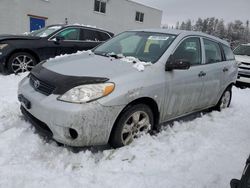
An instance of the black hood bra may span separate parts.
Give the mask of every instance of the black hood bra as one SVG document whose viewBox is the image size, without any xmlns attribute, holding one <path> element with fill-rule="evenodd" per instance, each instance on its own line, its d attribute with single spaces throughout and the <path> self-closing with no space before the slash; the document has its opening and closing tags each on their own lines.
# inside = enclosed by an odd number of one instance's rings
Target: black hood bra
<svg viewBox="0 0 250 188">
<path fill-rule="evenodd" d="M 100 83 L 104 83 L 110 79 L 106 78 L 98 77 L 73 76 L 63 75 L 49 70 L 42 66 L 45 62 L 43 62 L 34 67 L 31 72 L 30 75 L 31 76 L 40 82 L 50 86 L 51 88 L 55 88 L 51 92 L 46 94 L 48 95 L 52 93 L 54 94 L 61 95 L 68 91 L 69 90 L 77 86 L 82 85 Z M 36 89 L 39 91 L 38 87 L 34 89 Z"/>
</svg>

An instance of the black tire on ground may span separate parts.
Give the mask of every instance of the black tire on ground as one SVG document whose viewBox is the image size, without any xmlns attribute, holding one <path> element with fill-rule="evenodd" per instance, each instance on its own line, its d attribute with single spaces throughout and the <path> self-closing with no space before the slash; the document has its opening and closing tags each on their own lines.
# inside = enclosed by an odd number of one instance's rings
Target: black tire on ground
<svg viewBox="0 0 250 188">
<path fill-rule="evenodd" d="M 30 54 L 26 52 L 19 52 L 11 55 L 7 63 L 7 71 L 9 74 L 14 73 L 20 73 L 24 72 L 29 71 L 37 64 L 37 60 Z"/>
<path fill-rule="evenodd" d="M 130 106 L 124 110 L 119 118 L 116 122 L 114 126 L 110 136 L 109 143 L 112 147 L 117 148 L 126 145 L 130 144 L 133 140 L 135 138 L 139 137 L 142 133 L 147 133 L 153 128 L 154 124 L 154 119 L 152 111 L 149 106 L 148 106 L 144 104 L 135 104 L 137 105 Z"/>
<path fill-rule="evenodd" d="M 232 86 L 229 86 L 223 93 L 219 101 L 215 107 L 212 109 L 215 110 L 220 111 L 224 109 L 229 107 L 231 103 L 232 93 Z"/>
</svg>

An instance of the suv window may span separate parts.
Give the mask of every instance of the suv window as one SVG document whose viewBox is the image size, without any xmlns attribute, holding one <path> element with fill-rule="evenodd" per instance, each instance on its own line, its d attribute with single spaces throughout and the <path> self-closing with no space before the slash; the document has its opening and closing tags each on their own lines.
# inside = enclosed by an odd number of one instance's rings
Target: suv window
<svg viewBox="0 0 250 188">
<path fill-rule="evenodd" d="M 100 32 L 92 30 L 87 29 L 83 29 L 83 40 L 86 41 L 104 41 L 103 37 L 101 36 Z"/>
<path fill-rule="evenodd" d="M 235 57 L 230 47 L 226 46 L 227 45 L 222 45 L 222 47 L 224 51 L 226 60 L 228 61 L 231 60 L 235 60 Z"/>
<path fill-rule="evenodd" d="M 61 37 L 65 40 L 79 40 L 80 38 L 80 29 L 78 28 L 69 28 L 67 29 L 66 29 L 58 33 L 57 35 L 52 38 L 53 39 L 57 37 Z"/>
<path fill-rule="evenodd" d="M 174 59 L 176 59 L 188 61 L 191 65 L 194 65 L 201 64 L 201 46 L 200 39 L 197 37 L 192 37 L 185 39 L 178 47 L 174 53 L 173 55 Z"/>
<path fill-rule="evenodd" d="M 222 56 L 219 44 L 210 40 L 204 39 L 203 38 L 204 42 L 205 52 L 206 59 L 206 63 L 212 63 L 221 62 L 222 60 Z"/>
<path fill-rule="evenodd" d="M 98 32 L 102 40 L 100 41 L 105 41 L 111 38 L 110 37 L 108 34 L 107 34 L 103 32 Z"/>
</svg>

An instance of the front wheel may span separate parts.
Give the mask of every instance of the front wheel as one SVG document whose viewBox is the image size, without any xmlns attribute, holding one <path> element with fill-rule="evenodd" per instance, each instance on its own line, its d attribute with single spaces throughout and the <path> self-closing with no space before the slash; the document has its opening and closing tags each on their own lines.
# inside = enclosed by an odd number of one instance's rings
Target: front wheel
<svg viewBox="0 0 250 188">
<path fill-rule="evenodd" d="M 215 110 L 222 111 L 224 109 L 229 107 L 231 102 L 232 95 L 232 91 L 231 87 L 228 87 L 224 92 L 221 97 L 219 101 L 215 107 Z"/>
<path fill-rule="evenodd" d="M 36 59 L 30 54 L 25 52 L 19 52 L 14 54 L 12 54 L 7 63 L 7 70 L 9 74 L 13 73 L 18 74 L 16 73 L 21 73 L 32 70 L 32 69 L 37 63 Z"/>
<path fill-rule="evenodd" d="M 152 128 L 154 120 L 152 111 L 147 105 L 141 104 L 137 104 L 126 109 L 122 114 L 114 126 L 114 128 L 112 131 L 109 143 L 115 148 L 124 146 L 130 144 L 134 139 L 139 137 L 143 134 L 148 133 Z"/>
</svg>

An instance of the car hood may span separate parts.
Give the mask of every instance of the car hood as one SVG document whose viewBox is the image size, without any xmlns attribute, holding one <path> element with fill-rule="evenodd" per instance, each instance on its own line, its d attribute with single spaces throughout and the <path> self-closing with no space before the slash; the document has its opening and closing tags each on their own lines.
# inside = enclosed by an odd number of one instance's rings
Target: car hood
<svg viewBox="0 0 250 188">
<path fill-rule="evenodd" d="M 110 57 L 106 57 L 92 54 L 84 53 L 80 55 L 70 55 L 63 58 L 56 58 L 49 61 L 43 64 L 43 68 L 44 67 L 49 70 L 55 72 L 59 74 L 71 76 L 75 76 L 82 77 L 80 76 L 97 77 L 103 77 L 111 79 L 111 78 L 119 76 L 126 74 L 138 74 L 140 73 L 137 69 L 133 67 L 133 63 L 126 62 L 119 59 L 115 59 Z"/>
<path fill-rule="evenodd" d="M 235 59 L 239 62 L 241 62 L 250 63 L 250 56 L 244 55 L 235 55 Z"/>
<path fill-rule="evenodd" d="M 39 37 L 30 36 L 24 35 L 0 35 L 0 41 L 11 40 L 37 40 L 41 38 Z"/>
</svg>

